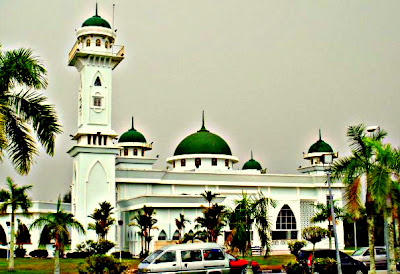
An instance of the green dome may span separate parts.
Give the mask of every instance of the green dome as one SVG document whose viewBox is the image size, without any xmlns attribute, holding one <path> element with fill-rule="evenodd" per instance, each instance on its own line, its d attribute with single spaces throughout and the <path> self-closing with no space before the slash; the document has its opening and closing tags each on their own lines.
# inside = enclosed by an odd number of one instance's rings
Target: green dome
<svg viewBox="0 0 400 274">
<path fill-rule="evenodd" d="M 315 153 L 328 152 L 332 153 L 333 151 L 332 147 L 321 139 L 321 132 L 320 130 L 319 136 L 319 140 L 316 142 L 309 148 L 308 153 Z"/>
<path fill-rule="evenodd" d="M 257 161 L 253 159 L 251 159 L 245 163 L 242 168 L 242 170 L 250 170 L 248 169 L 262 170 L 262 168 L 261 164 Z"/>
<path fill-rule="evenodd" d="M 188 136 L 180 142 L 175 151 L 173 156 L 188 154 L 213 154 L 232 155 L 231 149 L 228 145 L 222 138 L 215 134 L 210 132 L 205 128 L 204 123 L 204 115 L 203 118 L 203 124 L 201 129 L 195 133 Z"/>
<path fill-rule="evenodd" d="M 133 116 L 132 119 L 132 128 L 130 129 L 126 132 L 121 135 L 118 141 L 119 143 L 124 142 L 137 142 L 146 143 L 146 140 L 144 136 L 134 128 L 133 121 Z"/>
<path fill-rule="evenodd" d="M 105 20 L 99 16 L 98 15 L 94 15 L 93 17 L 87 19 L 82 25 L 82 27 L 87 27 L 92 26 L 99 27 L 103 27 L 111 29 L 111 27 L 109 23 Z"/>
</svg>

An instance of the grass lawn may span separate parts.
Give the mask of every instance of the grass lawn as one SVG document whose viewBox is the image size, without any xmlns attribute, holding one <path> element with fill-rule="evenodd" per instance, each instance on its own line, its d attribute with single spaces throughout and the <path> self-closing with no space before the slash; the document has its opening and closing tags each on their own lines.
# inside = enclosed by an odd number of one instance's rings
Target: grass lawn
<svg viewBox="0 0 400 274">
<path fill-rule="evenodd" d="M 15 273 L 22 273 L 26 274 L 31 273 L 54 273 L 54 260 L 51 258 L 44 259 L 30 258 L 15 258 Z M 79 264 L 84 262 L 84 259 L 61 259 L 60 262 L 61 273 L 66 274 L 78 273 L 77 268 Z M 5 273 L 8 269 L 8 263 L 7 259 L 0 258 L 0 273 Z M 131 267 L 136 267 L 139 262 L 140 261 L 136 259 L 128 260 L 123 259 L 122 261 L 128 263 Z"/>
</svg>

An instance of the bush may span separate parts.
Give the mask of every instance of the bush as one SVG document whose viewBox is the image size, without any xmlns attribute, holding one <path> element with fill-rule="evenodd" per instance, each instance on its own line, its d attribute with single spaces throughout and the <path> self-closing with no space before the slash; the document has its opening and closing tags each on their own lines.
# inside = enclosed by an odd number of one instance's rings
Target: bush
<svg viewBox="0 0 400 274">
<path fill-rule="evenodd" d="M 20 258 L 24 258 L 26 254 L 26 249 L 19 247 L 15 250 L 15 257 Z"/>
<path fill-rule="evenodd" d="M 104 239 L 100 239 L 96 242 L 92 240 L 88 240 L 85 242 L 77 245 L 77 247 L 76 251 L 79 252 L 85 252 L 91 254 L 89 255 L 100 254 L 105 254 L 115 246 L 116 245 L 112 242 Z"/>
<path fill-rule="evenodd" d="M 289 241 L 288 244 L 288 248 L 290 249 L 290 253 L 293 254 L 298 260 L 298 254 L 301 249 L 307 245 L 307 242 L 303 240 L 304 241 L 300 241 L 296 240 L 294 241 Z"/>
<path fill-rule="evenodd" d="M 90 256 L 91 254 L 89 252 L 81 251 L 80 252 L 76 251 L 77 252 L 70 252 L 66 254 L 66 257 L 69 258 L 86 258 Z"/>
<path fill-rule="evenodd" d="M 126 259 L 132 259 L 132 254 L 130 252 L 126 251 L 122 251 L 121 254 L 121 258 Z M 120 255 L 120 252 L 113 252 L 112 255 L 114 257 L 118 259 L 119 259 Z"/>
<path fill-rule="evenodd" d="M 331 258 L 318 258 L 314 260 L 315 273 L 316 272 L 327 274 L 335 273 L 337 272 L 336 267 L 336 260 Z"/>
<path fill-rule="evenodd" d="M 303 274 L 307 273 L 305 268 L 302 263 L 296 262 L 290 262 L 287 264 L 283 265 L 283 267 L 285 270 L 287 274 Z"/>
<path fill-rule="evenodd" d="M 108 272 L 106 273 L 113 274 L 117 274 L 121 273 L 129 267 L 125 264 L 120 263 L 111 256 L 108 256 L 100 254 L 96 254 L 86 258 L 85 263 L 78 266 L 78 272 L 81 273 L 103 273 L 106 269 Z"/>
<path fill-rule="evenodd" d="M 32 251 L 28 254 L 32 257 L 37 258 L 47 258 L 48 256 L 48 251 L 46 250 L 37 249 Z"/>
</svg>

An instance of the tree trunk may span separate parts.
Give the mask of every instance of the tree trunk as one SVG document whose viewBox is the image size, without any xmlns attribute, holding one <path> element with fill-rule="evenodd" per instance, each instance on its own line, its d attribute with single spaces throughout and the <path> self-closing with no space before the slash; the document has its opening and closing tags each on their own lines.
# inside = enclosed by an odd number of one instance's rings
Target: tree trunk
<svg viewBox="0 0 400 274">
<path fill-rule="evenodd" d="M 59 256 L 60 250 L 59 252 L 59 247 L 56 246 L 56 248 L 54 258 L 54 264 L 55 262 L 54 269 L 54 274 L 59 274 L 60 272 L 60 263 Z"/>
<path fill-rule="evenodd" d="M 375 231 L 374 220 L 374 216 L 368 215 L 367 216 L 367 222 L 369 241 L 370 261 L 370 274 L 376 274 L 375 255 L 374 249 L 375 241 L 375 234 L 374 236 Z"/>
<path fill-rule="evenodd" d="M 313 248 L 312 255 L 311 264 L 312 270 L 311 268 L 311 273 L 314 273 L 314 261 L 315 247 L 315 243 L 313 243 Z"/>
<path fill-rule="evenodd" d="M 388 272 L 390 274 L 397 274 L 395 257 L 394 238 L 393 215 L 392 214 L 391 201 L 389 196 L 388 201 L 389 205 L 385 212 L 385 217 L 387 224 L 388 235 L 387 239 L 388 243 L 388 250 L 389 258 L 387 258 L 388 262 L 388 267 L 389 265 Z"/>
<path fill-rule="evenodd" d="M 14 242 L 15 235 L 14 231 L 15 221 L 15 215 L 13 211 L 11 214 L 11 224 L 10 241 L 10 249 L 9 260 L 8 271 L 14 271 Z"/>
<path fill-rule="evenodd" d="M 329 249 L 332 249 L 332 245 L 331 230 L 331 221 L 329 221 L 328 224 L 328 232 L 329 230 L 328 234 L 329 244 Z"/>
</svg>

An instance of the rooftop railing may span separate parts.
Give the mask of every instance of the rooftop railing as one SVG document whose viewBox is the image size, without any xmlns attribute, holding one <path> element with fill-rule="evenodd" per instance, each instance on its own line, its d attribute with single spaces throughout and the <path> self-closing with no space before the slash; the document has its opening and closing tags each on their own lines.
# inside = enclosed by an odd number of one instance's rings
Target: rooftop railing
<svg viewBox="0 0 400 274">
<path fill-rule="evenodd" d="M 68 61 L 70 62 L 73 58 L 75 56 L 76 52 L 89 53 L 96 53 L 100 54 L 109 55 L 116 57 L 123 57 L 125 52 L 124 50 L 124 46 L 120 45 L 114 45 L 109 49 L 101 51 L 97 51 L 92 48 L 89 50 L 84 49 L 82 43 L 78 43 L 78 40 L 74 45 L 70 51 L 68 55 Z"/>
</svg>

